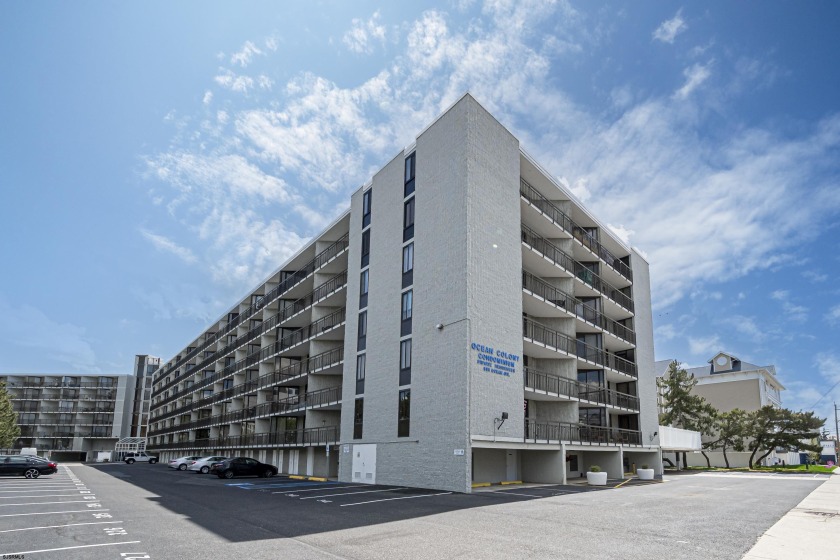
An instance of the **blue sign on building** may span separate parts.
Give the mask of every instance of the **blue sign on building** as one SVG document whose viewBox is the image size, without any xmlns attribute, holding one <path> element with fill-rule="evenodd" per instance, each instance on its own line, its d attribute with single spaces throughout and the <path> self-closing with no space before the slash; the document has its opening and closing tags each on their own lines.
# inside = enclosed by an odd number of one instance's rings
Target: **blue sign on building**
<svg viewBox="0 0 840 560">
<path fill-rule="evenodd" d="M 476 362 L 484 371 L 504 376 L 509 376 L 514 373 L 516 366 L 520 359 L 518 355 L 495 349 L 492 347 L 473 342 L 470 349 L 477 353 Z"/>
</svg>

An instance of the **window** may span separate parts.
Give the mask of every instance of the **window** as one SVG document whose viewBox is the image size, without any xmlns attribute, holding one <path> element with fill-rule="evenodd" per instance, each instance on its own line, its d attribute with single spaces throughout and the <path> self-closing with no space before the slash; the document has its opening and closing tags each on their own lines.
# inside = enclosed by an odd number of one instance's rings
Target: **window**
<svg viewBox="0 0 840 560">
<path fill-rule="evenodd" d="M 400 342 L 400 353 L 399 376 L 399 386 L 411 384 L 411 382 L 412 339 L 408 339 Z"/>
<path fill-rule="evenodd" d="M 411 392 L 409 388 L 405 390 L 399 391 L 398 414 L 398 437 L 408 437 L 410 434 L 410 400 Z"/>
<path fill-rule="evenodd" d="M 413 197 L 404 203 L 404 225 L 403 242 L 413 238 L 414 234 L 415 208 L 415 198 Z"/>
<path fill-rule="evenodd" d="M 416 153 L 412 153 L 405 161 L 405 181 L 404 196 L 408 196 L 415 191 L 415 173 Z"/>
<path fill-rule="evenodd" d="M 358 332 L 357 351 L 361 351 L 365 349 L 366 345 L 367 321 L 367 311 L 363 311 L 359 314 L 358 325 Z"/>
<path fill-rule="evenodd" d="M 409 286 L 413 283 L 414 252 L 413 242 L 403 247 L 402 264 L 402 287 L 405 288 Z"/>
<path fill-rule="evenodd" d="M 361 354 L 357 356 L 356 379 L 356 395 L 364 393 L 365 370 L 366 366 L 366 354 Z"/>
<path fill-rule="evenodd" d="M 368 266 L 369 262 L 370 254 L 370 229 L 363 231 L 362 238 L 361 263 L 361 267 Z"/>
<path fill-rule="evenodd" d="M 402 294 L 401 311 L 401 327 L 400 336 L 406 336 L 411 334 L 412 330 L 413 302 L 413 290 L 408 290 Z"/>
<path fill-rule="evenodd" d="M 363 398 L 355 399 L 354 412 L 354 424 L 353 439 L 361 439 L 363 431 Z"/>
<path fill-rule="evenodd" d="M 371 211 L 372 193 L 372 189 L 370 189 L 363 193 L 363 208 L 362 227 L 365 227 L 371 223 Z"/>
<path fill-rule="evenodd" d="M 360 309 L 367 307 L 368 294 L 369 290 L 369 270 L 363 270 L 360 275 L 360 300 L 359 305 Z"/>
</svg>

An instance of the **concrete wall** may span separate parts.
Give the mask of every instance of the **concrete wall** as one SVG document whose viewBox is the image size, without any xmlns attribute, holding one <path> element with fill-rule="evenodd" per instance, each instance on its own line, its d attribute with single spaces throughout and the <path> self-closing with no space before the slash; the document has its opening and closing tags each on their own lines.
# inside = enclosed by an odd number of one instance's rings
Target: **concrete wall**
<svg viewBox="0 0 840 560">
<path fill-rule="evenodd" d="M 553 483 L 558 484 L 563 482 L 563 472 L 566 466 L 565 457 L 564 452 L 559 451 L 521 451 L 521 479 L 526 482 L 547 483 Z"/>
<path fill-rule="evenodd" d="M 659 426 L 657 403 L 657 396 L 652 317 L 650 293 L 650 276 L 648 263 L 633 249 L 630 255 L 630 261 L 633 272 L 633 286 L 632 290 L 635 310 L 634 323 L 636 335 L 636 360 L 638 375 L 637 391 L 640 401 L 639 428 L 642 433 L 642 444 L 647 445 L 659 445 L 658 434 L 654 436 Z"/>
<path fill-rule="evenodd" d="M 749 380 L 714 383 L 698 383 L 693 390 L 693 393 L 703 397 L 716 408 L 722 412 L 727 412 L 737 408 L 748 411 L 758 410 L 761 406 L 761 396 L 758 378 Z"/>
<path fill-rule="evenodd" d="M 503 449 L 474 448 L 472 451 L 472 465 L 473 469 L 472 478 L 475 482 L 485 482 L 498 483 L 507 479 L 506 458 L 507 451 Z"/>
</svg>

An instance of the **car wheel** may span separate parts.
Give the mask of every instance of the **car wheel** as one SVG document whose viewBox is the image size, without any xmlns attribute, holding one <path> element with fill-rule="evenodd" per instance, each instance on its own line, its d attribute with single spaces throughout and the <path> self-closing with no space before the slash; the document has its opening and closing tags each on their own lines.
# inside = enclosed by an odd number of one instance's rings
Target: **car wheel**
<svg viewBox="0 0 840 560">
<path fill-rule="evenodd" d="M 28 468 L 24 473 L 25 478 L 30 479 L 35 479 L 39 477 L 41 473 L 38 469 L 34 468 Z"/>
<path fill-rule="evenodd" d="M 263 477 L 266 478 L 271 478 L 274 474 L 273 470 L 272 469 L 268 469 L 264 472 Z"/>
<path fill-rule="evenodd" d="M 127 465 L 128 464 L 134 464 L 135 462 L 135 460 L 131 458 L 130 458 L 126 460 Z"/>
<path fill-rule="evenodd" d="M 154 464 L 158 462 L 157 459 L 151 459 L 149 462 L 149 464 Z"/>
<path fill-rule="evenodd" d="M 178 466 L 178 470 L 183 471 L 187 470 L 187 465 L 184 463 L 182 463 L 182 464 Z"/>
<path fill-rule="evenodd" d="M 209 473 L 209 468 L 208 466 L 204 466 L 200 468 L 200 472 L 203 474 L 205 474 Z"/>
<path fill-rule="evenodd" d="M 234 477 L 234 473 L 232 470 L 228 470 L 223 473 L 224 478 L 231 479 Z"/>
</svg>

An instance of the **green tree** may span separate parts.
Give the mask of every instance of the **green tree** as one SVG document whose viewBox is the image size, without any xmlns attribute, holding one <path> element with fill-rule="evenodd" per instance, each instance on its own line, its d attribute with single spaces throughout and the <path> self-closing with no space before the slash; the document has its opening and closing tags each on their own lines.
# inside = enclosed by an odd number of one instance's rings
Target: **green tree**
<svg viewBox="0 0 840 560">
<path fill-rule="evenodd" d="M 777 447 L 790 448 L 796 448 L 806 451 L 821 451 L 821 446 L 813 441 L 819 436 L 825 420 L 816 416 L 813 412 L 795 412 L 788 409 L 774 407 L 768 404 L 760 409 L 749 414 L 747 419 L 745 434 L 749 440 L 748 449 L 751 453 L 748 467 L 752 469 L 755 463 L 759 463 L 764 459 Z"/>
<path fill-rule="evenodd" d="M 736 408 L 731 411 L 719 413 L 716 417 L 714 427 L 716 438 L 714 449 L 721 449 L 724 459 L 726 468 L 730 468 L 728 457 L 726 453 L 727 449 L 731 449 L 737 452 L 742 452 L 746 449 L 747 441 L 747 420 L 749 416 L 747 412 Z"/>
<path fill-rule="evenodd" d="M 17 422 L 17 415 L 13 409 L 8 392 L 7 393 L 5 383 L 0 382 L 0 448 L 11 448 L 16 440 L 20 437 L 20 428 Z"/>
<path fill-rule="evenodd" d="M 657 379 L 657 386 L 662 397 L 663 411 L 659 416 L 660 425 L 677 427 L 698 432 L 707 435 L 712 428 L 716 410 L 701 396 L 693 394 L 692 390 L 697 384 L 695 377 L 679 366 L 678 362 L 674 360 L 669 364 L 669 368 L 663 377 Z M 683 451 L 683 464 L 686 465 L 686 453 Z"/>
</svg>

